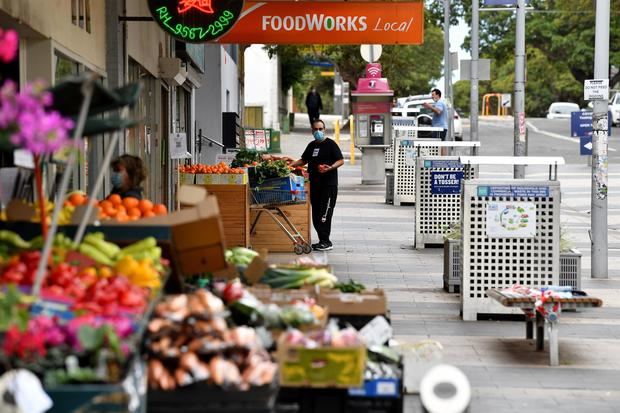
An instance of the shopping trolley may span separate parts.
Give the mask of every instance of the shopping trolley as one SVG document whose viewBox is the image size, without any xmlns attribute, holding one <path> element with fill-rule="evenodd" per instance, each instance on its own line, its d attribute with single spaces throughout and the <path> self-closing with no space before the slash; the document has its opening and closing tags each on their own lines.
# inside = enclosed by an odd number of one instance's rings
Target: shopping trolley
<svg viewBox="0 0 620 413">
<path fill-rule="evenodd" d="M 289 238 L 293 245 L 293 250 L 297 255 L 308 254 L 313 251 L 311 245 L 307 242 L 288 217 L 282 210 L 281 207 L 290 205 L 303 204 L 306 202 L 306 193 L 305 189 L 285 190 L 265 189 L 260 187 L 250 188 L 251 196 L 251 209 L 257 212 L 251 226 L 250 234 L 254 234 L 255 228 L 263 212 L 267 213 Z"/>
</svg>

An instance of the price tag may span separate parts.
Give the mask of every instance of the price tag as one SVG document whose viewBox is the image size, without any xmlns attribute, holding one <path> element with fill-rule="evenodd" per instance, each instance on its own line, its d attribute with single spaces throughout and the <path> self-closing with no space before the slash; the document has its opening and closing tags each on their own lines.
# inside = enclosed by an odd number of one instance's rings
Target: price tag
<svg viewBox="0 0 620 413">
<path fill-rule="evenodd" d="M 261 129 L 257 129 L 254 133 L 254 137 L 255 147 L 257 151 L 267 151 L 266 139 L 265 135 L 265 131 Z"/>
<path fill-rule="evenodd" d="M 367 346 L 378 345 L 382 345 L 393 337 L 393 329 L 383 316 L 377 316 L 362 328 L 359 333 L 362 339 L 363 339 Z"/>
</svg>

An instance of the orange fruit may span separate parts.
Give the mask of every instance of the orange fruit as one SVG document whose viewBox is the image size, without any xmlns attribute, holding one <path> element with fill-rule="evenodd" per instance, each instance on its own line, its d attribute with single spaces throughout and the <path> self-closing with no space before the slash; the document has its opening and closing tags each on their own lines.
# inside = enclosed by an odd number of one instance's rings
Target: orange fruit
<svg viewBox="0 0 620 413">
<path fill-rule="evenodd" d="M 78 193 L 74 193 L 70 195 L 68 200 L 72 205 L 77 206 L 82 205 L 86 203 L 87 197 L 82 194 Z"/>
<path fill-rule="evenodd" d="M 121 222 L 125 222 L 129 220 L 129 216 L 124 212 L 120 212 L 120 210 L 116 215 L 115 217 L 117 221 Z"/>
<path fill-rule="evenodd" d="M 151 210 L 147 211 L 143 213 L 143 218 L 148 218 L 156 216 L 156 214 Z"/>
<path fill-rule="evenodd" d="M 102 210 L 105 215 L 109 217 L 114 217 L 117 215 L 118 211 L 114 206 L 106 206 L 108 207 L 103 207 Z"/>
<path fill-rule="evenodd" d="M 167 207 L 163 204 L 155 204 L 152 211 L 157 215 L 163 215 L 167 214 Z"/>
<path fill-rule="evenodd" d="M 132 207 L 134 208 L 130 208 L 127 210 L 127 214 L 130 218 L 133 217 L 138 217 L 138 218 L 142 216 L 142 213 L 140 209 L 136 207 Z"/>
<path fill-rule="evenodd" d="M 127 214 L 127 208 L 124 208 L 126 207 L 122 205 L 118 205 L 116 208 L 118 212 L 118 213 L 122 213 Z"/>
<path fill-rule="evenodd" d="M 107 198 L 113 205 L 117 206 L 122 204 L 122 200 L 119 194 L 112 194 Z"/>
<path fill-rule="evenodd" d="M 152 210 L 154 205 L 152 201 L 145 199 L 141 200 L 140 199 L 138 207 L 144 215 L 145 212 L 150 211 Z"/>
<path fill-rule="evenodd" d="M 131 197 L 127 197 L 122 200 L 123 204 L 128 211 L 131 208 L 138 207 L 139 203 L 139 201 L 137 198 Z"/>
<path fill-rule="evenodd" d="M 113 207 L 115 206 L 108 200 L 104 200 L 100 202 L 99 205 L 102 209 Z"/>
</svg>

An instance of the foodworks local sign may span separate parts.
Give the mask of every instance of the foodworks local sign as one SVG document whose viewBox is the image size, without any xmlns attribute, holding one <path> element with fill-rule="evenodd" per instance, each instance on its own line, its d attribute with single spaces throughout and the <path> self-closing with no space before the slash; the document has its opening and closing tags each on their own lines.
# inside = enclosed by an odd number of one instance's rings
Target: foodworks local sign
<svg viewBox="0 0 620 413">
<path fill-rule="evenodd" d="M 422 44 L 424 35 L 423 2 L 391 2 L 387 3 L 365 2 L 246 2 L 240 17 L 233 28 L 215 41 L 221 43 L 306 44 Z"/>
</svg>

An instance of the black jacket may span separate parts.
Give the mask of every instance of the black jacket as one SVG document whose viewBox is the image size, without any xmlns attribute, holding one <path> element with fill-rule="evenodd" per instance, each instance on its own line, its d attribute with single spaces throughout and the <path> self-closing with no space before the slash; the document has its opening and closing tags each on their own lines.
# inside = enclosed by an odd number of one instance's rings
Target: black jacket
<svg viewBox="0 0 620 413">
<path fill-rule="evenodd" d="M 322 101 L 319 93 L 314 93 L 310 92 L 307 94 L 306 101 L 305 101 L 308 111 L 312 111 L 321 110 L 323 109 Z"/>
</svg>

